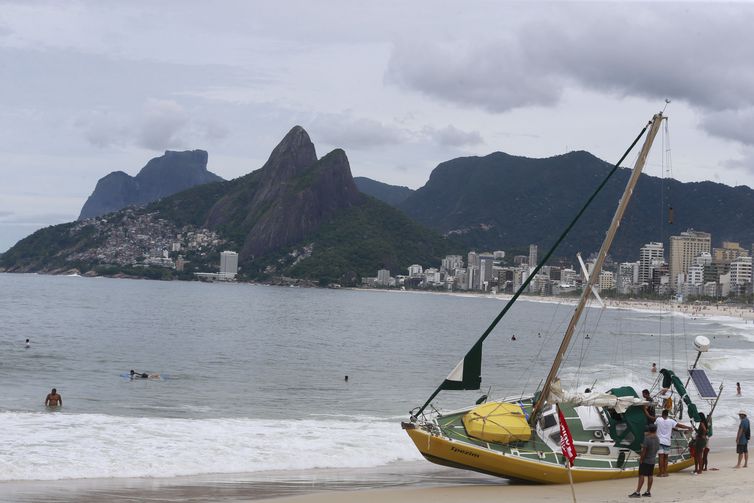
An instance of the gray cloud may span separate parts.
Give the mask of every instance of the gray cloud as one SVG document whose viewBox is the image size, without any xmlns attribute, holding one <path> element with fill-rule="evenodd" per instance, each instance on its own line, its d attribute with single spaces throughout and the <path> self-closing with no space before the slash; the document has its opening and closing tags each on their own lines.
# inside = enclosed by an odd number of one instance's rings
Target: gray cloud
<svg viewBox="0 0 754 503">
<path fill-rule="evenodd" d="M 740 142 L 750 146 L 754 146 L 754 107 L 747 107 L 733 110 L 724 110 L 716 112 L 708 112 L 703 116 L 701 124 L 704 129 L 709 133 L 715 136 Z"/>
<path fill-rule="evenodd" d="M 317 140 L 322 141 L 331 145 L 345 148 L 366 149 L 388 145 L 406 143 L 411 139 L 411 134 L 406 130 L 371 119 L 354 117 L 349 113 L 341 114 L 320 114 L 312 121 L 309 127 L 311 133 Z"/>
<path fill-rule="evenodd" d="M 169 148 L 179 148 L 186 145 L 181 136 L 189 122 L 189 118 L 185 110 L 177 102 L 170 100 L 150 100 L 145 107 L 143 115 L 139 123 L 136 138 L 137 144 L 142 147 L 153 150 L 163 150 Z"/>
<path fill-rule="evenodd" d="M 748 145 L 742 148 L 739 157 L 735 159 L 731 159 L 721 162 L 722 166 L 730 170 L 735 170 L 741 172 L 745 175 L 749 175 L 754 174 L 754 146 Z M 719 177 L 717 173 L 714 174 L 716 181 Z M 737 181 L 734 181 L 733 185 L 738 185 Z"/>
<path fill-rule="evenodd" d="M 742 4 L 705 5 L 693 4 L 628 4 L 590 4 L 547 5 L 556 12 L 509 26 L 493 40 L 432 42 L 399 41 L 394 47 L 386 73 L 386 80 L 439 100 L 499 113 L 530 106 L 554 106 L 569 88 L 584 88 L 623 97 L 639 97 L 659 101 L 666 97 L 687 102 L 704 116 L 708 111 L 754 106 L 754 53 L 754 6 Z M 754 129 L 729 131 L 712 128 L 709 132 L 747 143 L 754 143 Z M 626 23 L 627 18 L 635 21 L 633 26 Z"/>
<path fill-rule="evenodd" d="M 74 126 L 82 131 L 85 138 L 89 143 L 100 148 L 121 147 L 133 145 L 157 151 L 173 148 L 180 148 L 210 140 L 220 140 L 229 136 L 230 132 L 226 126 L 213 119 L 197 119 L 190 116 L 183 106 L 172 100 L 163 100 L 149 99 L 138 112 L 126 111 L 120 113 L 107 109 L 102 109 L 85 112 L 74 121 Z"/>
<path fill-rule="evenodd" d="M 437 129 L 430 127 L 425 127 L 422 132 L 435 142 L 443 146 L 458 147 L 475 145 L 483 143 L 484 141 L 481 135 L 478 131 L 464 131 L 459 129 L 452 125 L 449 125 L 443 128 Z"/>
</svg>

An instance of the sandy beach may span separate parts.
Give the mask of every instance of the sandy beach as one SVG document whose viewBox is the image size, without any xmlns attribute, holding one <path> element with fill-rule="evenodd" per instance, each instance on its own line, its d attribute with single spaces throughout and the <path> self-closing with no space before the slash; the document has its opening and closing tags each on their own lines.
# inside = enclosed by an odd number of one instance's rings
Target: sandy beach
<svg viewBox="0 0 754 503">
<path fill-rule="evenodd" d="M 460 501 L 565 502 L 572 501 L 569 485 L 536 485 L 521 483 L 509 483 L 504 480 L 464 471 L 437 467 L 425 462 L 396 464 L 378 469 L 330 470 L 311 470 L 295 474 L 275 472 L 254 475 L 183 477 L 164 479 L 131 479 L 73 480 L 50 482 L 20 482 L 0 484 L 1 500 L 10 502 L 91 503 L 106 501 L 117 503 L 148 501 L 152 503 L 193 502 L 233 503 L 246 501 L 286 503 L 456 503 Z M 749 502 L 754 485 L 754 468 L 734 469 L 737 454 L 731 449 L 711 451 L 709 470 L 701 475 L 694 475 L 688 470 L 662 478 L 655 477 L 652 492 L 652 502 Z M 575 484 L 576 498 L 578 502 L 613 502 L 632 501 L 628 496 L 635 489 L 636 478 L 612 481 Z M 387 474 L 394 480 L 390 485 L 383 483 Z M 400 482 L 394 482 L 398 473 Z"/>
</svg>

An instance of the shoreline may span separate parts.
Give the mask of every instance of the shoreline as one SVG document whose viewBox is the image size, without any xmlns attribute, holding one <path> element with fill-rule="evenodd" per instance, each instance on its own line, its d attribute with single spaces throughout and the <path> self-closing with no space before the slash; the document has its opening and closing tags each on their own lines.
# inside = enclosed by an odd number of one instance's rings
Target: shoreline
<svg viewBox="0 0 754 503">
<path fill-rule="evenodd" d="M 440 467 L 425 461 L 395 463 L 377 468 L 330 469 L 221 475 L 208 475 L 167 478 L 82 479 L 51 481 L 9 481 L 0 483 L 4 501 L 61 503 L 110 501 L 114 503 L 137 501 L 163 502 L 194 501 L 226 503 L 246 501 L 288 503 L 340 503 L 355 502 L 394 503 L 456 503 L 461 500 L 481 500 L 490 498 L 507 501 L 572 501 L 569 485 L 543 485 L 515 482 L 462 470 Z M 710 470 L 700 475 L 695 475 L 688 469 L 665 478 L 654 478 L 653 501 L 667 502 L 692 501 L 715 501 L 748 502 L 754 483 L 751 476 L 754 468 L 734 469 L 736 455 L 732 448 L 714 449 L 710 452 Z M 636 477 L 610 481 L 588 482 L 574 485 L 578 502 L 624 502 L 637 485 Z"/>
</svg>

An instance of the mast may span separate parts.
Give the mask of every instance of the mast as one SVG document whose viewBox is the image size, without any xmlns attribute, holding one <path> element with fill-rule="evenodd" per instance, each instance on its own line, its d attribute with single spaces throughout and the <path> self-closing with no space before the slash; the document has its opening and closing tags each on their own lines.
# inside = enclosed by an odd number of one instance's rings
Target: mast
<svg viewBox="0 0 754 503">
<path fill-rule="evenodd" d="M 635 186 L 639 178 L 654 140 L 664 117 L 661 112 L 654 115 L 649 124 L 649 131 L 636 162 L 631 176 L 626 186 L 598 255 L 593 272 L 589 278 L 570 321 L 549 373 L 545 381 L 539 398 L 534 405 L 530 418 L 531 424 L 535 422 L 537 416 L 547 399 L 553 382 L 555 380 L 575 330 L 576 325 L 591 294 L 593 287 L 600 275 L 603 264 L 624 214 Z"/>
</svg>

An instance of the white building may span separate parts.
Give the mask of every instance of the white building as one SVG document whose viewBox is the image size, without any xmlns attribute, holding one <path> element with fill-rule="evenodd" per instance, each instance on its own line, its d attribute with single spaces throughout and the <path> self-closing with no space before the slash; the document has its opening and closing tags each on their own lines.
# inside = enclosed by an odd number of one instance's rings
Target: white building
<svg viewBox="0 0 754 503">
<path fill-rule="evenodd" d="M 663 243 L 657 242 L 651 242 L 644 245 L 640 250 L 638 277 L 638 283 L 651 283 L 652 277 L 651 272 L 651 268 L 656 261 L 664 261 L 664 247 Z"/>
<path fill-rule="evenodd" d="M 565 268 L 561 270 L 561 284 L 567 286 L 571 286 L 575 285 L 575 282 L 577 275 L 575 270 L 569 268 Z"/>
<path fill-rule="evenodd" d="M 447 255 L 442 261 L 441 266 L 441 270 L 452 274 L 458 269 L 464 268 L 463 261 L 463 257 L 459 255 Z"/>
<path fill-rule="evenodd" d="M 231 251 L 222 251 L 220 258 L 220 275 L 221 279 L 234 279 L 238 270 L 238 253 Z"/>
<path fill-rule="evenodd" d="M 425 281 L 428 285 L 433 286 L 438 286 L 442 284 L 442 272 L 435 268 L 428 268 L 424 273 L 425 277 Z"/>
<path fill-rule="evenodd" d="M 493 278 L 494 256 L 485 254 L 479 256 L 480 266 L 479 268 L 480 272 L 480 286 L 485 282 L 489 283 Z"/>
<path fill-rule="evenodd" d="M 386 269 L 380 269 L 377 273 L 377 277 L 376 282 L 377 286 L 387 287 L 390 286 L 391 279 L 390 275 L 390 271 Z"/>
<path fill-rule="evenodd" d="M 410 266 L 409 265 L 408 272 L 409 277 L 418 277 L 422 276 L 423 270 L 422 266 L 417 264 L 414 264 Z"/>
<path fill-rule="evenodd" d="M 530 269 L 535 268 L 538 264 L 538 246 L 534 244 L 529 244 L 529 253 L 528 264 Z"/>
<path fill-rule="evenodd" d="M 746 256 L 739 256 L 730 263 L 730 281 L 732 286 L 741 286 L 752 282 L 752 257 Z"/>
</svg>

